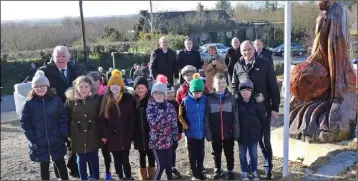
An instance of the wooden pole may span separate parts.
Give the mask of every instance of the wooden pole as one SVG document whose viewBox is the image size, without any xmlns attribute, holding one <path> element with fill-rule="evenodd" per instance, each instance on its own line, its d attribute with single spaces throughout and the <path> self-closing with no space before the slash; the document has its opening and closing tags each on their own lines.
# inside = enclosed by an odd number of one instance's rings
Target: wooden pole
<svg viewBox="0 0 358 181">
<path fill-rule="evenodd" d="M 86 66 L 86 69 L 90 68 L 89 67 L 88 57 L 87 46 L 86 41 L 85 30 L 85 26 L 83 14 L 82 0 L 79 1 L 80 15 L 81 20 L 82 32 L 83 45 L 84 51 L 84 58 Z"/>
<path fill-rule="evenodd" d="M 152 1 L 150 0 L 150 23 L 151 29 L 151 33 L 153 33 L 153 23 L 152 10 Z"/>
</svg>

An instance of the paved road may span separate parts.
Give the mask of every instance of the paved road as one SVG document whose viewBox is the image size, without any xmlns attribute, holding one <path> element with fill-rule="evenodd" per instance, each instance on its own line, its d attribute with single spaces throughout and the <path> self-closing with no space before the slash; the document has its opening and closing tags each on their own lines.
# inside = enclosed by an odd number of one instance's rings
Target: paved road
<svg viewBox="0 0 358 181">
<path fill-rule="evenodd" d="M 2 96 L 1 107 L 1 123 L 5 123 L 14 121 L 18 120 L 15 109 L 15 105 L 13 95 L 4 95 L 6 96 Z"/>
</svg>

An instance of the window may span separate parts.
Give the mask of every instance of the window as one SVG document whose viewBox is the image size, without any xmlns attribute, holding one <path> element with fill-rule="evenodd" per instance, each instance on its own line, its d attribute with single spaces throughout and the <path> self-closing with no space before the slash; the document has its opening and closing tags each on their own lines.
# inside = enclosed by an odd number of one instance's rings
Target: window
<svg viewBox="0 0 358 181">
<path fill-rule="evenodd" d="M 217 49 L 226 49 L 226 47 L 220 44 L 216 44 Z"/>
</svg>

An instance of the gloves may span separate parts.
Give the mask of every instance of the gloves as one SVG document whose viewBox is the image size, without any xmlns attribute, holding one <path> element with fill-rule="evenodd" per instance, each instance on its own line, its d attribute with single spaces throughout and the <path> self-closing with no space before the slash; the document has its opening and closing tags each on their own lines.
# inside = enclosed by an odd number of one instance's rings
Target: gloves
<svg viewBox="0 0 358 181">
<path fill-rule="evenodd" d="M 179 133 L 178 136 L 178 140 L 179 142 L 182 138 L 182 133 Z"/>
</svg>

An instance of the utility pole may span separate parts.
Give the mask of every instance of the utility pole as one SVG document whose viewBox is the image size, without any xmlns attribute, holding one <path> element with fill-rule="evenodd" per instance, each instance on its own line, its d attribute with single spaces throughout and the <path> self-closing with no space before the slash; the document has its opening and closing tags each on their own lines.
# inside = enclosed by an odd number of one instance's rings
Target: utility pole
<svg viewBox="0 0 358 181">
<path fill-rule="evenodd" d="M 151 33 L 153 33 L 153 23 L 152 10 L 152 1 L 150 0 L 150 23 L 151 29 Z"/>
<path fill-rule="evenodd" d="M 83 14 L 82 0 L 79 1 L 80 15 L 81 20 L 82 32 L 83 43 L 84 53 L 84 58 L 86 66 L 86 70 L 87 69 L 89 68 L 88 55 L 86 41 L 85 30 L 85 26 Z"/>
</svg>

